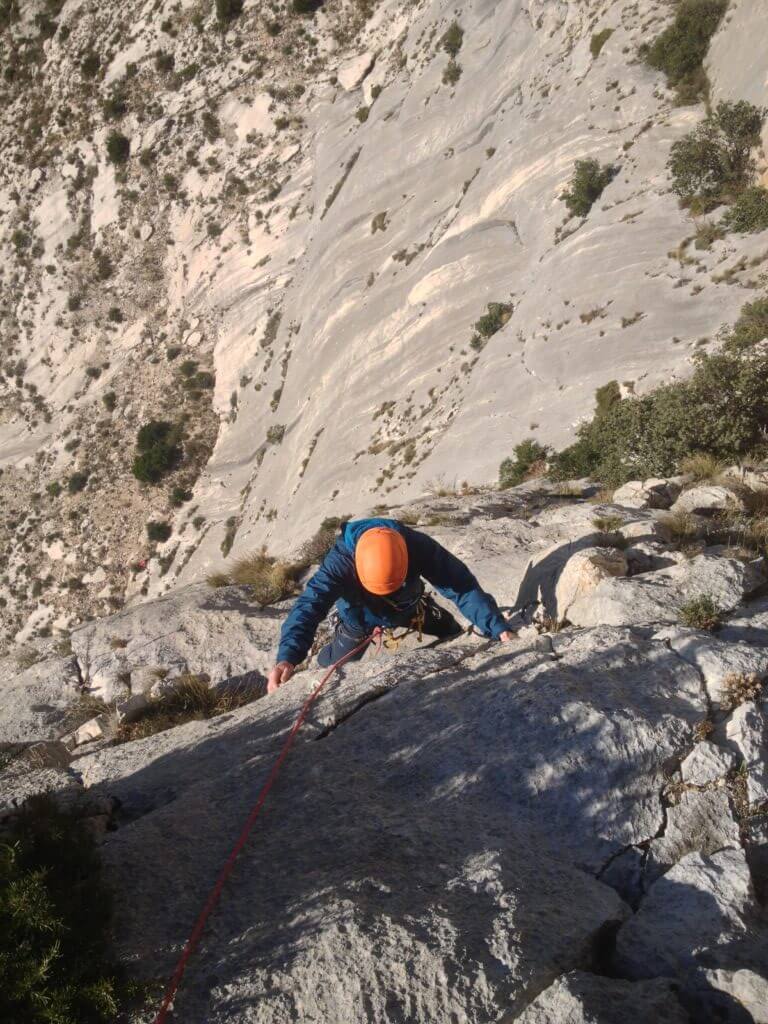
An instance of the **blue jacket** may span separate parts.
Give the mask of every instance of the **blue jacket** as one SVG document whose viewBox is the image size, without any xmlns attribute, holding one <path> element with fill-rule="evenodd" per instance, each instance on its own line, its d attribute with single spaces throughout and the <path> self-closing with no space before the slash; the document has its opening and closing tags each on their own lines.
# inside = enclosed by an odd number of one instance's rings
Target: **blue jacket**
<svg viewBox="0 0 768 1024">
<path fill-rule="evenodd" d="M 492 596 L 483 591 L 467 566 L 430 537 L 391 519 L 373 518 L 347 522 L 340 537 L 295 603 L 283 625 L 277 660 L 298 664 L 306 657 L 318 627 L 334 603 L 343 622 L 356 632 L 370 633 L 375 626 L 393 627 L 407 625 L 412 619 L 423 588 L 422 577 L 432 584 L 440 594 L 457 605 L 463 614 L 485 635 L 497 638 L 508 627 Z M 368 529 L 376 526 L 390 527 L 403 535 L 408 551 L 408 573 L 403 586 L 384 600 L 364 590 L 356 574 L 354 556 L 357 540 Z"/>
</svg>

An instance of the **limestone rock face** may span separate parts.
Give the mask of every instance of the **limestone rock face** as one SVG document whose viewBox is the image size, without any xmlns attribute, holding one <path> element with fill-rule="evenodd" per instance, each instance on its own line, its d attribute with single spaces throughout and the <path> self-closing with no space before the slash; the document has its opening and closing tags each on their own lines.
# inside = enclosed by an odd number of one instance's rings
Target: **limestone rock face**
<svg viewBox="0 0 768 1024">
<path fill-rule="evenodd" d="M 559 577 L 555 592 L 557 615 L 561 618 L 566 618 L 570 608 L 575 601 L 585 597 L 604 579 L 626 575 L 628 568 L 626 556 L 620 549 L 601 547 L 583 549 L 571 557 L 566 563 Z"/>
<path fill-rule="evenodd" d="M 703 970 L 748 968 L 763 975 L 768 961 L 768 931 L 755 896 L 744 852 L 739 849 L 726 849 L 708 856 L 691 852 L 654 883 L 638 911 L 619 931 L 616 952 L 616 966 L 626 976 L 638 979 L 662 976 L 679 979 L 687 988 L 695 989 L 697 977 Z"/>
<path fill-rule="evenodd" d="M 44 658 L 26 669 L 20 670 L 16 656 L 11 656 L 0 661 L 0 742 L 31 742 L 57 738 L 61 733 L 68 706 L 76 697 L 80 680 L 77 664 L 71 656 L 59 658 Z"/>
<path fill-rule="evenodd" d="M 254 670 L 266 673 L 272 664 L 281 619 L 276 609 L 259 610 L 247 597 L 246 591 L 236 587 L 212 589 L 204 583 L 87 625 L 72 634 L 72 644 L 89 692 L 106 700 L 123 699 L 149 689 L 161 679 L 170 679 L 185 672 L 208 674 L 213 686 L 230 677 Z"/>
<path fill-rule="evenodd" d="M 763 706 L 753 701 L 748 701 L 736 708 L 727 724 L 726 735 L 738 753 L 745 767 L 747 779 L 747 796 L 751 805 L 759 805 L 768 800 L 768 722 Z"/>
<path fill-rule="evenodd" d="M 761 570 L 733 559 L 719 558 L 708 555 L 700 555 L 688 562 L 627 579 L 605 579 L 587 596 L 578 600 L 570 607 L 569 618 L 575 625 L 594 626 L 601 623 L 620 626 L 640 623 L 673 622 L 678 621 L 681 605 L 695 597 L 710 596 L 719 609 L 730 610 L 735 608 L 765 581 Z"/>
<path fill-rule="evenodd" d="M 536 998 L 516 1019 L 516 1024 L 627 1024 L 631 1021 L 652 1021 L 656 1024 L 687 1024 L 689 1018 L 677 998 L 674 987 L 667 981 L 631 982 L 575 971 L 560 978 Z"/>
<path fill-rule="evenodd" d="M 755 676 L 762 678 L 768 675 L 768 646 L 723 638 L 731 631 L 734 636 L 750 636 L 749 632 L 739 632 L 729 623 L 736 621 L 729 618 L 724 627 L 715 634 L 677 627 L 670 627 L 659 631 L 656 636 L 667 641 L 672 649 L 701 672 L 711 700 L 717 705 L 728 702 L 727 685 L 730 676 Z M 738 613 L 740 622 L 748 623 L 752 621 L 751 612 Z"/>
<path fill-rule="evenodd" d="M 685 783 L 696 786 L 705 786 L 722 778 L 735 766 L 737 758 L 733 753 L 705 740 L 697 744 L 681 765 L 682 778 Z"/>
</svg>

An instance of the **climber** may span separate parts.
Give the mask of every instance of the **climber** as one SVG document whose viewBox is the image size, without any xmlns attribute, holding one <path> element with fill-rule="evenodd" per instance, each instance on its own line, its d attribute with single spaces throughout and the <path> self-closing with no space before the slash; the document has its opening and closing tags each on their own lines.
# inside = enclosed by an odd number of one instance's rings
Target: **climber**
<svg viewBox="0 0 768 1024">
<path fill-rule="evenodd" d="M 276 664 L 268 678 L 268 693 L 272 693 L 292 677 L 296 665 L 306 657 L 320 622 L 336 602 L 337 618 L 333 639 L 318 654 L 318 664 L 326 668 L 361 644 L 374 628 L 413 627 L 426 634 L 440 638 L 456 637 L 463 631 L 456 619 L 424 592 L 422 577 L 434 586 L 441 595 L 453 602 L 481 633 L 507 643 L 513 635 L 492 596 L 484 592 L 466 565 L 431 538 L 392 519 L 373 518 L 347 522 L 336 542 L 295 603 L 282 628 Z M 364 648 L 349 660 L 356 660 L 364 655 Z"/>
</svg>

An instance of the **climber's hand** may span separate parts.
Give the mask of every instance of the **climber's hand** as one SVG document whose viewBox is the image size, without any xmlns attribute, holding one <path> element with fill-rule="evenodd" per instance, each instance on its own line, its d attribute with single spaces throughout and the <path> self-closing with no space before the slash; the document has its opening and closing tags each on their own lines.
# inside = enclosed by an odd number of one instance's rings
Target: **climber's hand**
<svg viewBox="0 0 768 1024">
<path fill-rule="evenodd" d="M 503 632 L 499 636 L 499 641 L 505 643 L 510 642 L 515 638 L 515 633 L 508 630 Z"/>
<path fill-rule="evenodd" d="M 275 665 L 269 675 L 267 685 L 267 694 L 275 693 L 279 687 L 290 679 L 294 672 L 295 666 L 289 662 L 281 661 Z"/>
</svg>

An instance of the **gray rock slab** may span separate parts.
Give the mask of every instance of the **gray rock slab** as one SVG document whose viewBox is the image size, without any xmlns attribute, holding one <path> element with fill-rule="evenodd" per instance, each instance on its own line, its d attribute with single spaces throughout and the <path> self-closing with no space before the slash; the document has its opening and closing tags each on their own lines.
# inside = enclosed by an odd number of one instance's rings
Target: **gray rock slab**
<svg viewBox="0 0 768 1024">
<path fill-rule="evenodd" d="M 720 630 L 715 634 L 678 627 L 663 629 L 656 634 L 659 639 L 665 639 L 679 656 L 693 665 L 702 673 L 710 698 L 714 704 L 727 703 L 726 680 L 731 675 L 755 675 L 762 677 L 768 675 L 768 649 L 745 641 L 724 639 L 728 629 Z"/>
<path fill-rule="evenodd" d="M 747 701 L 735 709 L 726 725 L 726 735 L 742 762 L 746 775 L 748 800 L 751 806 L 758 806 L 768 801 L 768 720 L 763 706 L 754 701 Z"/>
<path fill-rule="evenodd" d="M 516 1019 L 516 1024 L 626 1024 L 630 1021 L 646 1022 L 656 1024 L 688 1024 L 689 1018 L 679 1002 L 674 985 L 664 980 L 633 982 L 599 976 L 581 971 L 574 971 L 558 979 L 532 1002 Z"/>
<path fill-rule="evenodd" d="M 611 625 L 637 625 L 678 621 L 681 606 L 693 598 L 709 596 L 720 609 L 727 611 L 737 607 L 765 581 L 762 572 L 755 566 L 731 559 L 700 555 L 687 562 L 628 579 L 614 578 L 603 580 L 590 594 L 574 603 L 569 612 L 569 620 L 580 626 Z"/>
<path fill-rule="evenodd" d="M 563 665 L 536 653 L 455 645 L 453 666 L 425 672 L 423 653 L 412 653 L 387 670 L 376 700 L 371 691 L 355 715 L 337 705 L 334 722 L 317 731 L 318 719 L 287 761 L 263 816 L 228 886 L 225 901 L 177 1002 L 177 1012 L 187 1021 L 306 1021 L 435 1019 L 443 1013 L 462 1019 L 494 1019 L 521 1006 L 564 971 L 589 963 L 594 936 L 607 921 L 622 919 L 628 912 L 613 891 L 572 866 L 562 854 L 562 825 L 547 836 L 538 827 L 560 801 L 561 817 L 586 831 L 611 825 L 614 807 L 597 826 L 599 794 L 587 794 L 587 776 L 600 762 L 599 711 L 572 709 L 563 722 Z M 117 940 L 121 950 L 154 974 L 169 967 L 257 793 L 305 691 L 303 683 L 255 705 L 252 719 L 223 739 L 241 758 L 231 771 L 204 775 L 176 798 L 106 837 L 104 854 L 119 899 Z M 578 757 L 552 764 L 551 740 L 565 729 L 591 750 L 591 764 Z M 191 775 L 193 751 L 180 747 L 166 754 L 168 777 Z M 375 664 L 354 669 L 371 687 L 382 670 Z M 573 694 L 590 684 L 574 665 Z M 131 783 L 139 787 L 152 766 L 136 770 Z M 222 739 L 211 735 L 197 743 L 215 745 Z M 327 719 L 330 708 L 319 702 L 317 713 Z M 601 689 L 616 685 L 604 673 Z M 568 775 L 584 779 L 571 790 Z M 171 912 L 157 915 L 159 900 Z M 630 770 L 638 771 L 635 747 Z"/>
<path fill-rule="evenodd" d="M 708 1015 L 714 1015 L 714 1019 L 730 1024 L 768 1024 L 768 972 L 764 971 L 760 974 L 748 969 L 731 970 L 717 969 L 703 971 L 697 981 L 697 987 L 694 996 L 694 1005 Z"/>
<path fill-rule="evenodd" d="M 50 767 L 35 769 L 24 763 L 12 763 L 0 776 L 0 816 L 6 816 L 15 812 L 31 797 L 44 793 L 50 793 L 66 803 L 81 796 L 83 789 L 74 776 L 66 770 Z"/>
<path fill-rule="evenodd" d="M 737 764 L 737 758 L 734 752 L 705 740 L 696 744 L 693 750 L 682 762 L 680 767 L 683 783 L 701 787 L 706 786 L 723 778 Z"/>
<path fill-rule="evenodd" d="M 667 809 L 667 820 L 663 835 L 652 840 L 648 847 L 648 856 L 645 868 L 645 884 L 654 880 L 689 853 L 711 854 L 728 847 L 739 848 L 740 844 L 739 826 L 732 813 L 727 792 L 722 788 L 704 791 L 684 790 L 675 796 Z"/>
<path fill-rule="evenodd" d="M 77 665 L 72 657 L 46 658 L 21 671 L 16 660 L 13 656 L 0 660 L 0 742 L 29 742 L 58 738 L 64 730 L 64 723 L 69 705 L 77 695 L 79 683 Z"/>
<path fill-rule="evenodd" d="M 703 485 L 693 487 L 682 492 L 672 506 L 672 512 L 689 512 L 701 514 L 733 507 L 743 509 L 744 505 L 743 501 L 735 491 L 727 487 L 719 485 Z"/>
<path fill-rule="evenodd" d="M 762 597 L 750 602 L 728 617 L 718 633 L 720 638 L 731 643 L 740 641 L 744 641 L 758 647 L 768 647 L 768 598 Z"/>
<path fill-rule="evenodd" d="M 167 596 L 126 609 L 111 617 L 90 623 L 72 634 L 72 646 L 80 663 L 84 679 L 90 692 L 107 700 L 122 699 L 151 685 L 153 670 L 160 669 L 170 678 L 183 672 L 206 673 L 214 685 L 231 676 L 255 670 L 266 674 L 274 661 L 274 654 L 285 607 L 262 609 L 249 600 L 246 588 L 232 587 L 213 589 L 203 583 L 177 590 Z"/>
<path fill-rule="evenodd" d="M 702 970 L 747 968 L 764 975 L 768 963 L 768 931 L 762 910 L 756 900 L 744 852 L 739 849 L 726 849 L 708 856 L 691 852 L 653 884 L 636 914 L 620 928 L 617 938 L 615 965 L 623 976 L 638 979 L 661 977 L 677 978 L 689 990 L 695 989 L 697 976 Z"/>
</svg>

